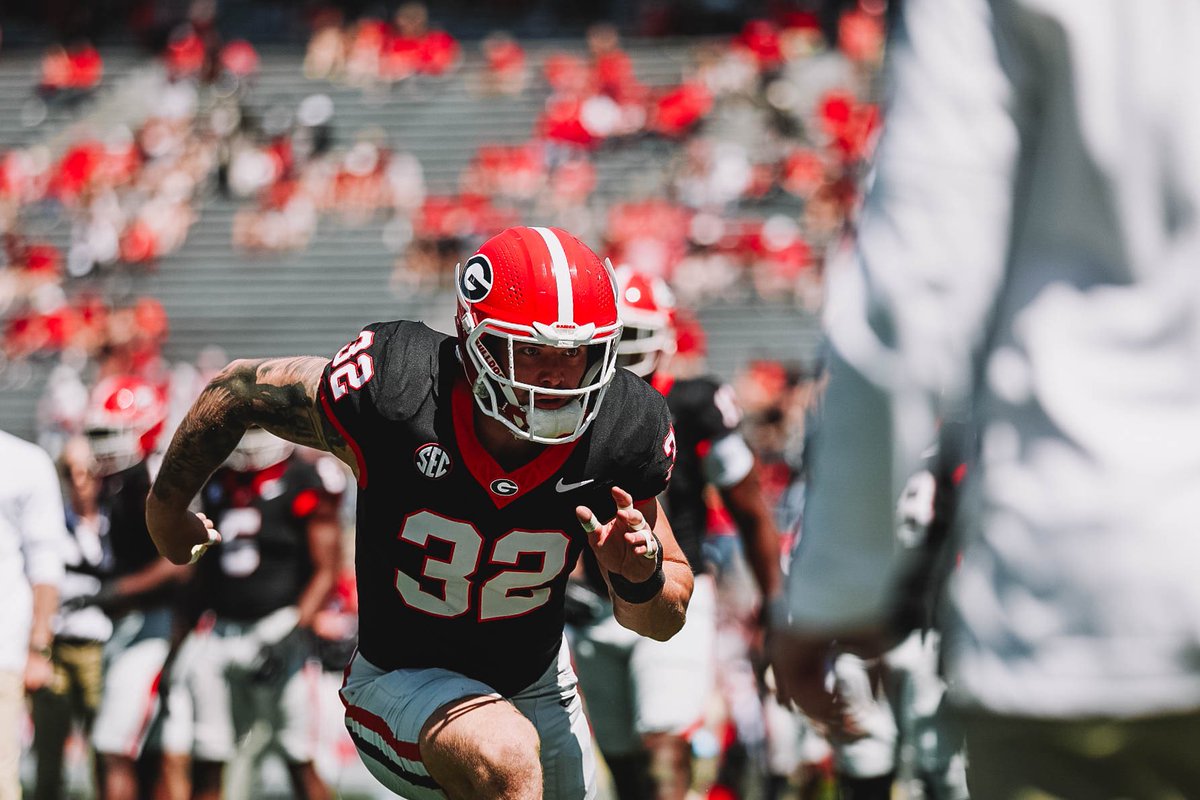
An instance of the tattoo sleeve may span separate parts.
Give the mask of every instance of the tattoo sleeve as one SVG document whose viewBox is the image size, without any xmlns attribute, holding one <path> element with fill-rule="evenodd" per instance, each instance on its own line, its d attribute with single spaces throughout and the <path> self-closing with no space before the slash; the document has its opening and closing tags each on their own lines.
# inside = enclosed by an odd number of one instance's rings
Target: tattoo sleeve
<svg viewBox="0 0 1200 800">
<path fill-rule="evenodd" d="M 284 358 L 234 361 L 208 384 L 182 421 L 170 444 L 152 491 L 159 500 L 170 503 L 186 504 L 195 496 L 209 476 L 232 451 L 248 428 L 258 426 L 297 444 L 329 451 L 356 469 L 352 452 L 340 435 L 328 425 L 318 405 L 317 392 L 327 359 L 319 357 L 292 357 Z"/>
</svg>

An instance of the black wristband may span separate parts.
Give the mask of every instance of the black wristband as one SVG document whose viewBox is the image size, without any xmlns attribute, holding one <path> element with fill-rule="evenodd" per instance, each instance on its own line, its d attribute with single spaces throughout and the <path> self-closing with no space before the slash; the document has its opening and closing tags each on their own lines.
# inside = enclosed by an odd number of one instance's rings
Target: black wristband
<svg viewBox="0 0 1200 800">
<path fill-rule="evenodd" d="M 638 604 L 650 601 L 660 593 L 665 585 L 665 575 L 663 569 L 663 549 L 661 543 L 656 535 L 652 534 L 657 546 L 656 563 L 655 570 L 649 578 L 641 582 L 633 582 L 616 573 L 609 572 L 608 576 L 614 593 L 621 599 L 629 603 Z"/>
</svg>

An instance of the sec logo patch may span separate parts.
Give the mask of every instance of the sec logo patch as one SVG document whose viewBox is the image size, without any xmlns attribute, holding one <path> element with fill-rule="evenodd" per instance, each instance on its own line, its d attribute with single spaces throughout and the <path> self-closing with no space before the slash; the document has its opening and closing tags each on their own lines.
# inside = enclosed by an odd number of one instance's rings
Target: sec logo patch
<svg viewBox="0 0 1200 800">
<path fill-rule="evenodd" d="M 449 471 L 452 463 L 449 454 L 437 443 L 428 443 L 417 449 L 414 455 L 414 463 L 419 472 L 425 477 L 432 479 L 438 479 L 446 475 Z"/>
</svg>

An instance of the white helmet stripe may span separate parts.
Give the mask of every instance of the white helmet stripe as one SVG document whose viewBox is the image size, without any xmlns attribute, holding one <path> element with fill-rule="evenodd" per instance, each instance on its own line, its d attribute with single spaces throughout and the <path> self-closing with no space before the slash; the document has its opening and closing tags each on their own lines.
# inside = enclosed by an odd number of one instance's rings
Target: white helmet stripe
<svg viewBox="0 0 1200 800">
<path fill-rule="evenodd" d="M 565 252 L 561 242 L 555 232 L 545 227 L 532 227 L 544 240 L 551 257 L 552 272 L 556 282 L 558 301 L 558 318 L 555 322 L 574 322 L 573 294 L 569 266 Z"/>
</svg>

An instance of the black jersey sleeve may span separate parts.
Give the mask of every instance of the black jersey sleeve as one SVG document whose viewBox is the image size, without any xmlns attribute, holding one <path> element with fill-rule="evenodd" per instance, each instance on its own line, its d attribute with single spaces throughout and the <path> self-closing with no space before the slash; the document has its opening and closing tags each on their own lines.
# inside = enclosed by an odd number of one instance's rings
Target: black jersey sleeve
<svg viewBox="0 0 1200 800">
<path fill-rule="evenodd" d="M 654 498 L 666 488 L 675 462 L 676 445 L 670 412 L 662 395 L 639 378 L 624 370 L 618 370 L 613 390 L 621 410 L 619 417 L 620 423 L 613 428 L 617 456 L 618 474 L 614 476 L 615 483 L 633 496 L 636 502 Z"/>
<path fill-rule="evenodd" d="M 435 372 L 438 349 L 447 336 L 437 333 L 420 323 L 403 321 L 368 324 L 354 339 L 338 351 L 325 368 L 320 389 L 320 401 L 325 414 L 359 454 L 370 439 L 370 432 L 383 421 L 404 419 L 412 415 L 429 394 L 430 376 Z"/>
</svg>

